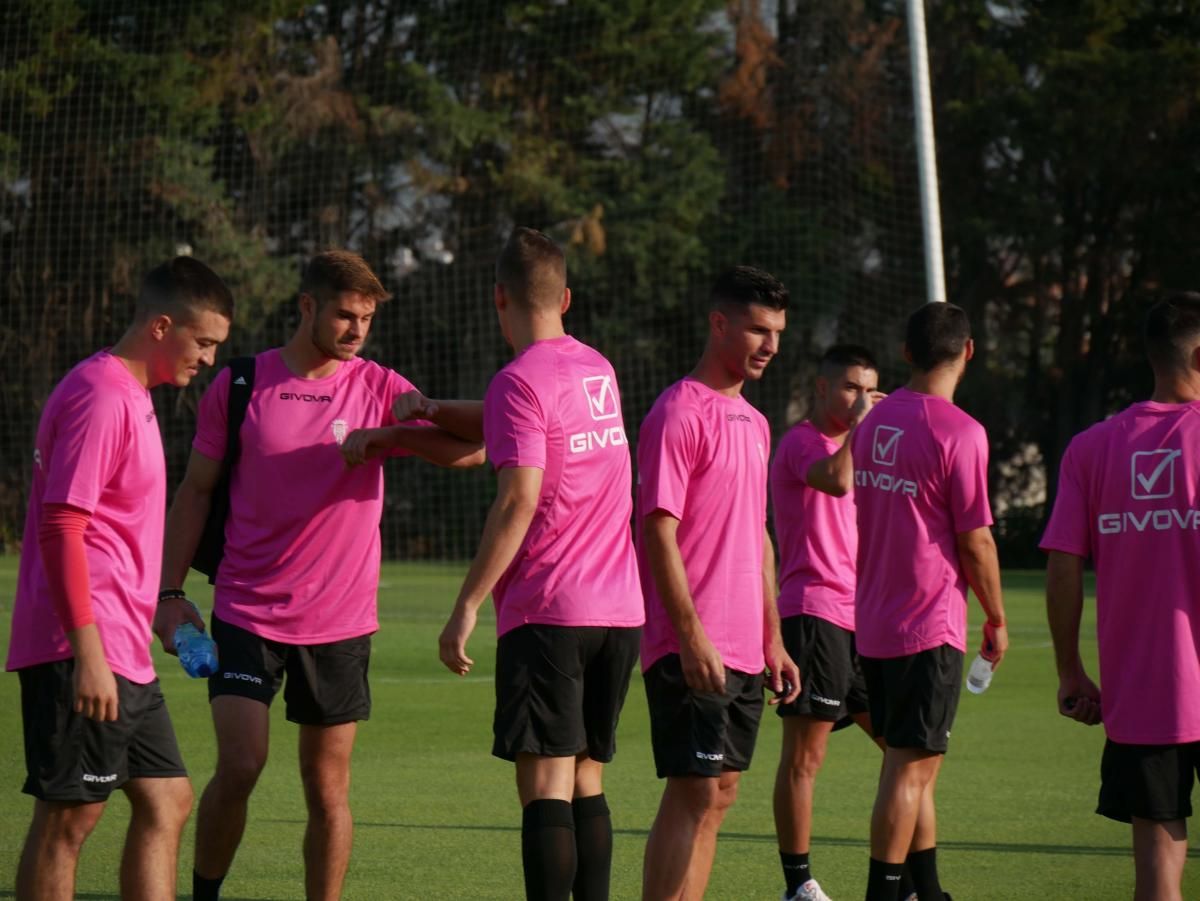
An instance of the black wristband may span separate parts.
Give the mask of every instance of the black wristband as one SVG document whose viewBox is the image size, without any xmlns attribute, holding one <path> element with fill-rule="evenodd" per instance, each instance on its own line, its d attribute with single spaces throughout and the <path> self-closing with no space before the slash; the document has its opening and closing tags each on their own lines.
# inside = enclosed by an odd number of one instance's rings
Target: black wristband
<svg viewBox="0 0 1200 901">
<path fill-rule="evenodd" d="M 182 589 L 176 588 L 169 588 L 160 590 L 158 597 L 158 602 L 162 603 L 163 601 L 175 599 L 188 600 L 187 595 Z"/>
</svg>

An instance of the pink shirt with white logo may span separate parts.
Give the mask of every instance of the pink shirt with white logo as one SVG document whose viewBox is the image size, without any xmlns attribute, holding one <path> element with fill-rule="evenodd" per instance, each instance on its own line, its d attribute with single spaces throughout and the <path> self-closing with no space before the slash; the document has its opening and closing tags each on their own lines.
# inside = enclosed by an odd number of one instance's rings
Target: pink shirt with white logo
<svg viewBox="0 0 1200 901">
<path fill-rule="evenodd" d="M 298 378 L 289 370 L 277 348 L 257 355 L 252 395 L 240 433 L 241 453 L 232 475 L 225 553 L 216 581 L 214 608 L 217 617 L 263 638 L 293 644 L 329 643 L 377 631 L 377 592 L 381 556 L 379 527 L 383 500 L 383 470 L 381 457 L 348 469 L 338 447 L 351 430 L 396 424 L 390 408 L 395 397 L 413 387 L 404 377 L 372 361 L 357 358 L 341 363 L 332 375 L 318 379 Z M 224 458 L 230 369 L 220 373 L 201 400 L 194 450 L 216 461 Z"/>
<path fill-rule="evenodd" d="M 906 656 L 946 644 L 966 653 L 967 581 L 958 559 L 956 535 L 993 524 L 987 492 L 988 441 L 982 426 L 948 400 L 901 388 L 876 405 L 852 435 L 859 542 L 857 559 L 856 634 L 859 653 L 879 659 Z"/>
<path fill-rule="evenodd" d="M 1168 404 L 1143 401 L 1075 436 L 1063 458 L 1053 513 L 1040 547 L 1091 559 L 1095 565 L 1097 621 L 1103 723 L 1108 737 L 1119 743 L 1161 745 L 1200 742 L 1200 403 Z"/>
<path fill-rule="evenodd" d="M 708 637 L 730 669 L 756 675 L 764 670 L 763 560 L 770 433 L 766 418 L 741 396 L 728 397 L 689 377 L 677 382 L 661 394 L 640 428 L 638 443 L 638 557 L 647 607 L 641 654 L 643 671 L 667 654 L 679 652 L 679 640 L 658 593 L 648 561 L 642 530 L 646 516 L 660 510 L 680 520 L 676 535 L 696 612 Z"/>
<path fill-rule="evenodd" d="M 568 335 L 531 344 L 492 379 L 484 400 L 484 428 L 487 454 L 495 468 L 532 467 L 544 470 L 538 505 L 520 550 L 493 590 L 499 636 L 526 623 L 572 626 L 638 627 L 645 619 L 631 536 L 631 465 L 615 374 L 609 362 L 598 352 Z"/>
<path fill-rule="evenodd" d="M 771 488 L 776 536 L 780 552 L 780 591 L 777 605 L 782 618 L 804 614 L 819 617 L 844 629 L 854 630 L 855 565 L 858 542 L 854 493 L 837 498 L 809 486 L 806 473 L 813 464 L 834 454 L 840 446 L 807 420 L 792 427 L 781 441 L 771 466 Z"/>
<path fill-rule="evenodd" d="M 41 415 L 35 444 L 33 476 L 21 555 L 7 668 L 13 670 L 74 657 L 53 605 L 36 537 L 45 504 L 66 504 L 92 514 L 84 536 L 92 606 L 109 668 L 132 682 L 145 685 L 156 678 L 150 652 L 152 619 L 156 608 L 166 500 L 166 470 L 161 439 L 150 395 L 120 360 L 103 350 L 75 366 L 53 390 Z"/>
</svg>

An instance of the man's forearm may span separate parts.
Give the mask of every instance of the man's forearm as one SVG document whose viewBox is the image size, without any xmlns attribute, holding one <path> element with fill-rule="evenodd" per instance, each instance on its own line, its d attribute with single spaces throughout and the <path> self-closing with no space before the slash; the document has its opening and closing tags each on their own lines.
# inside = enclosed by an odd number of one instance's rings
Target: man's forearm
<svg viewBox="0 0 1200 901">
<path fill-rule="evenodd" d="M 465 468 L 480 465 L 486 460 L 481 443 L 465 440 L 439 427 L 397 425 L 380 429 L 379 447 L 384 450 L 403 448 L 431 463 L 448 468 Z"/>
<path fill-rule="evenodd" d="M 969 585 L 977 596 L 988 622 L 996 626 L 1006 625 L 1006 621 L 1003 603 L 998 555 L 994 541 L 988 532 L 986 539 L 977 539 L 965 544 L 960 543 L 958 549 L 959 560 Z"/>
<path fill-rule="evenodd" d="M 681 640 L 686 640 L 703 631 L 689 587 L 685 567 L 673 531 L 664 524 L 647 520 L 643 524 L 647 555 L 657 591 L 674 629 Z"/>
<path fill-rule="evenodd" d="M 459 400 L 437 400 L 438 409 L 432 420 L 436 425 L 457 437 L 469 442 L 480 443 L 484 440 L 483 429 L 483 401 Z"/>
<path fill-rule="evenodd" d="M 805 481 L 809 486 L 834 497 L 843 497 L 852 490 L 854 474 L 849 435 L 847 435 L 841 447 L 831 455 L 811 464 L 805 476 Z"/>
<path fill-rule="evenodd" d="M 212 500 L 210 493 L 198 491 L 185 480 L 180 486 L 166 517 L 162 570 L 160 588 L 182 588 L 206 524 Z"/>
<path fill-rule="evenodd" d="M 536 508 L 536 502 L 513 497 L 498 497 L 489 512 L 478 549 L 456 600 L 456 606 L 472 611 L 477 610 L 514 559 L 524 540 Z"/>
<path fill-rule="evenodd" d="M 1079 649 L 1079 636 L 1083 605 L 1082 559 L 1065 553 L 1051 552 L 1047 563 L 1046 594 L 1047 616 L 1053 643 L 1057 670 L 1060 676 L 1077 671 L 1081 668 Z"/>
</svg>

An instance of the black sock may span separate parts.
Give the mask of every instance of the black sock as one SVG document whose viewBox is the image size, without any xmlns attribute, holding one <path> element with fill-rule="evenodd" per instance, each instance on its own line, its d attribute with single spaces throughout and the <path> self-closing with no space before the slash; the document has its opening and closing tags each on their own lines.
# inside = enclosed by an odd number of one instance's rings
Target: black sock
<svg viewBox="0 0 1200 901">
<path fill-rule="evenodd" d="M 906 862 L 903 867 L 901 876 L 899 896 L 906 901 L 916 892 L 915 886 L 908 863 Z"/>
<path fill-rule="evenodd" d="M 569 901 L 576 870 L 576 851 L 573 816 L 570 802 L 556 799 L 539 799 L 530 802 L 523 810 L 522 841 L 522 854 L 527 901 Z"/>
<path fill-rule="evenodd" d="M 919 901 L 942 901 L 944 894 L 939 882 L 936 859 L 936 846 L 916 852 L 910 853 L 907 858 L 907 863 Z"/>
<path fill-rule="evenodd" d="M 193 901 L 218 901 L 220 889 L 223 882 L 224 876 L 211 879 L 202 877 L 193 869 Z"/>
<path fill-rule="evenodd" d="M 613 839 L 610 811 L 603 793 L 598 795 L 575 799 L 572 803 L 577 864 L 573 887 L 573 901 L 608 901 L 609 894 Z"/>
<path fill-rule="evenodd" d="M 786 887 L 786 891 L 789 896 L 795 893 L 798 888 L 811 878 L 809 853 L 795 854 L 779 851 Z"/>
<path fill-rule="evenodd" d="M 898 901 L 901 876 L 904 865 L 888 863 L 871 858 L 869 866 L 869 874 L 866 901 Z"/>
</svg>

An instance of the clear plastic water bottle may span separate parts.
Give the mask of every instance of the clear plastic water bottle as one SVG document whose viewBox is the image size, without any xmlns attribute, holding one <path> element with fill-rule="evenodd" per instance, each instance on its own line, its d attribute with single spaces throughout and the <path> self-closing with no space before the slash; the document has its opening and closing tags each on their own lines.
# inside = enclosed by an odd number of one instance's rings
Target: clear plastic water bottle
<svg viewBox="0 0 1200 901">
<path fill-rule="evenodd" d="M 969 669 L 966 680 L 966 685 L 969 691 L 974 694 L 981 694 L 987 690 L 993 677 L 993 663 L 980 654 L 974 660 Z"/>
<path fill-rule="evenodd" d="M 174 641 L 180 662 L 186 673 L 193 678 L 207 677 L 215 673 L 218 668 L 217 650 L 214 642 L 206 632 L 198 629 L 190 622 L 184 622 L 178 626 L 174 634 Z"/>
</svg>

